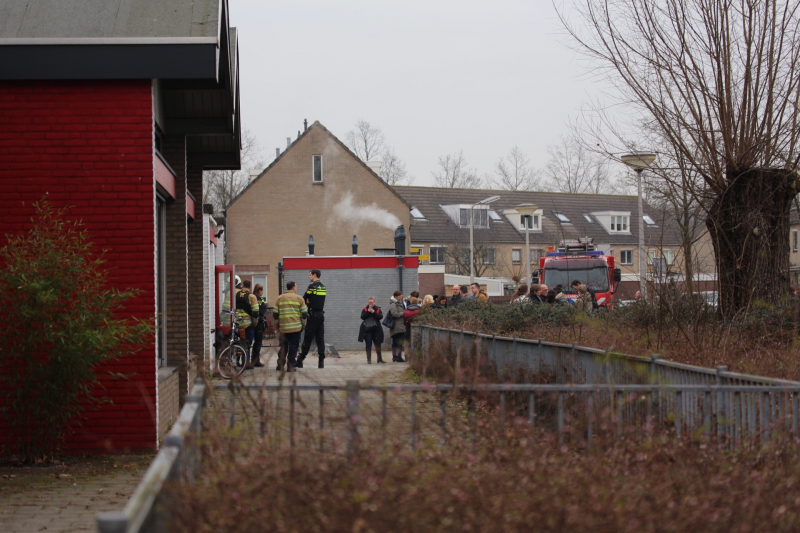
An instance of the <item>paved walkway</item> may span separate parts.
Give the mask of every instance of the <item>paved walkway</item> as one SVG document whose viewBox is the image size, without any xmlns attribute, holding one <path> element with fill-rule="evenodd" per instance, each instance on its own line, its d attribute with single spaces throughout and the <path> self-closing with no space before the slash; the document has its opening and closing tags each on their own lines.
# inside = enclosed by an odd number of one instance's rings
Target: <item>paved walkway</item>
<svg viewBox="0 0 800 533">
<path fill-rule="evenodd" d="M 154 456 L 150 455 L 130 455 L 126 456 L 105 456 L 86 459 L 70 458 L 64 465 L 41 467 L 0 467 L 0 532 L 6 533 L 95 531 L 95 514 L 102 512 L 121 510 L 135 489 Z"/>
<path fill-rule="evenodd" d="M 59 532 L 94 531 L 96 513 L 122 510 L 141 479 L 153 456 L 108 456 L 85 459 L 70 459 L 63 466 L 18 468 L 12 467 L 0 467 L 0 533 Z M 318 369 L 316 357 L 308 356 L 305 367 L 294 374 L 284 374 L 282 378 L 306 384 L 344 384 L 349 380 L 359 380 L 364 384 L 394 384 L 411 382 L 407 364 L 392 363 L 390 351 L 388 355 L 389 364 L 375 364 L 367 365 L 365 352 L 341 352 L 342 358 L 327 358 L 324 369 Z M 268 351 L 266 366 L 246 373 L 244 381 L 248 383 L 277 383 L 281 376 L 275 369 L 276 363 L 274 352 Z M 305 393 L 296 397 L 298 409 L 298 421 L 318 418 L 318 400 L 314 393 Z M 326 400 L 326 418 L 330 421 L 344 410 L 342 394 L 330 393 Z M 362 412 L 380 412 L 380 400 L 374 392 L 371 399 L 367 393 L 362 393 Z M 225 380 L 215 380 L 213 384 L 225 384 Z"/>
</svg>

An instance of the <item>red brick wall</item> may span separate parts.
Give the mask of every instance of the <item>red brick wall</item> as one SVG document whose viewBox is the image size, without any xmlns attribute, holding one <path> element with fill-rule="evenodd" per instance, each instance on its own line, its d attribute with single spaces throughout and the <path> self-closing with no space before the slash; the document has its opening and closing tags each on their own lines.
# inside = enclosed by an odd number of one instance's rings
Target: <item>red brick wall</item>
<svg viewBox="0 0 800 533">
<path fill-rule="evenodd" d="M 433 295 L 431 296 L 445 294 L 446 291 L 444 281 L 444 274 L 434 274 L 422 273 L 418 275 L 419 285 L 419 292 L 422 297 L 428 294 Z"/>
<path fill-rule="evenodd" d="M 25 231 L 33 211 L 31 203 L 46 195 L 56 206 L 74 206 L 69 216 L 83 220 L 95 244 L 106 250 L 107 266 L 110 270 L 109 285 L 139 288 L 143 293 L 127 305 L 127 312 L 143 318 L 154 316 L 154 217 L 153 128 L 151 82 L 147 80 L 129 81 L 64 81 L 0 82 L 0 196 L 3 200 L 0 220 L 4 234 Z M 128 449 L 154 449 L 157 443 L 156 412 L 156 372 L 155 351 L 152 345 L 143 351 L 106 366 L 109 371 L 132 374 L 129 380 L 104 381 L 113 404 L 87 414 L 87 421 L 68 442 L 73 452 L 122 451 Z"/>
</svg>

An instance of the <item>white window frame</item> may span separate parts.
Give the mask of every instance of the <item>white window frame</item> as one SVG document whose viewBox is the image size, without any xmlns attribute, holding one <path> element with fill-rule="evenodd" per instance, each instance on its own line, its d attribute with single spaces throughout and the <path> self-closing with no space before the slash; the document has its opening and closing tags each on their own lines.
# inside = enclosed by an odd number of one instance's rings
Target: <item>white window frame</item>
<svg viewBox="0 0 800 533">
<path fill-rule="evenodd" d="M 610 232 L 617 233 L 629 233 L 629 223 L 630 221 L 628 215 L 611 215 L 611 219 Z"/>
<path fill-rule="evenodd" d="M 512 254 L 511 260 L 512 258 L 512 264 L 516 265 L 521 264 L 521 262 L 522 248 L 512 248 Z M 516 252 L 517 256 L 517 258 L 515 261 L 514 256 Z"/>
<path fill-rule="evenodd" d="M 312 157 L 312 183 L 324 183 L 324 175 L 323 156 L 320 154 L 313 154 Z M 320 179 L 316 180 L 315 166 L 316 164 L 316 158 L 320 158 L 319 159 L 320 174 L 319 172 Z"/>
<path fill-rule="evenodd" d="M 529 258 L 531 266 L 535 264 L 538 269 L 539 262 L 539 258 L 544 257 L 545 255 L 545 250 L 542 248 L 530 248 L 530 256 Z M 534 253 L 538 251 L 538 257 L 534 260 Z"/>
<path fill-rule="evenodd" d="M 492 265 L 496 264 L 496 248 L 492 247 L 483 247 L 482 250 L 482 256 L 483 254 L 482 260 L 483 264 Z M 487 257 L 487 252 L 491 250 L 491 262 Z"/>
<path fill-rule="evenodd" d="M 530 221 L 531 225 L 528 230 L 536 231 L 540 230 L 541 224 L 541 215 L 535 214 L 530 217 Z M 525 231 L 526 229 L 526 222 L 525 224 L 526 217 L 520 215 L 520 222 L 519 226 L 520 230 Z"/>
<path fill-rule="evenodd" d="M 446 264 L 446 253 L 447 247 L 443 245 L 431 245 L 429 248 L 429 258 L 430 256 L 429 263 L 432 264 Z M 434 255 L 438 255 L 438 250 L 442 250 L 442 261 L 434 260 Z M 434 250 L 437 250 L 437 254 L 433 254 Z"/>
<path fill-rule="evenodd" d="M 620 264 L 623 265 L 632 265 L 633 263 L 633 250 L 631 249 L 624 249 L 620 250 Z M 629 259 L 629 261 L 625 261 L 625 256 L 627 255 Z"/>
<path fill-rule="evenodd" d="M 647 250 L 647 264 L 648 264 L 652 265 L 654 259 L 658 258 L 657 251 L 656 249 L 652 248 Z"/>
<path fill-rule="evenodd" d="M 674 261 L 674 251 L 670 249 L 665 249 L 663 250 L 662 251 L 662 255 L 665 260 L 667 265 L 672 265 Z"/>
<path fill-rule="evenodd" d="M 562 223 L 571 224 L 569 217 L 568 217 L 562 212 L 553 212 L 554 216 L 556 217 L 558 221 Z"/>
</svg>

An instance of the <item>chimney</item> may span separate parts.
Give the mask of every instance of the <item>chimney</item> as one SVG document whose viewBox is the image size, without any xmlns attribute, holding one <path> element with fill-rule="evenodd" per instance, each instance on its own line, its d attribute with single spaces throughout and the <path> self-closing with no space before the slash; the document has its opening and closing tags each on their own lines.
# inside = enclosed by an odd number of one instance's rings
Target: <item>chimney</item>
<svg viewBox="0 0 800 533">
<path fill-rule="evenodd" d="M 382 167 L 382 161 L 376 160 L 372 160 L 374 161 L 370 161 L 366 162 L 366 164 L 375 174 L 380 175 L 380 174 Z"/>
<path fill-rule="evenodd" d="M 352 247 L 352 252 L 354 256 L 356 256 L 358 252 L 358 243 L 357 236 L 353 234 Z"/>
<path fill-rule="evenodd" d="M 308 246 L 308 255 L 313 256 L 314 254 L 315 244 L 313 239 L 313 235 L 309 235 Z"/>
<path fill-rule="evenodd" d="M 405 249 L 406 235 L 405 230 L 403 225 L 397 227 L 394 237 L 395 247 L 395 255 L 400 256 L 406 256 Z"/>
<path fill-rule="evenodd" d="M 291 142 L 290 136 L 286 138 L 287 144 L 287 149 L 290 146 Z"/>
<path fill-rule="evenodd" d="M 299 129 L 297 133 L 297 138 L 299 139 L 301 133 Z"/>
<path fill-rule="evenodd" d="M 308 126 L 307 121 L 308 123 L 307 119 L 304 119 L 303 123 L 304 125 L 304 131 L 303 129 L 304 133 L 306 131 Z"/>
<path fill-rule="evenodd" d="M 278 148 L 276 148 L 276 160 L 280 155 L 280 149 Z"/>
</svg>

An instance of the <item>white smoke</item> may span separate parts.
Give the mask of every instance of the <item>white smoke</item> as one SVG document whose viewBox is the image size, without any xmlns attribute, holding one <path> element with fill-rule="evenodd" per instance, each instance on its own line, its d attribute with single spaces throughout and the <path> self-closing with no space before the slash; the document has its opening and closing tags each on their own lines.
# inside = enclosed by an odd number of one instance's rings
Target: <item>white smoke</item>
<svg viewBox="0 0 800 533">
<path fill-rule="evenodd" d="M 357 227 L 364 223 L 368 222 L 377 224 L 388 229 L 393 230 L 402 223 L 398 217 L 374 203 L 367 205 L 356 205 L 353 201 L 353 196 L 349 191 L 343 195 L 341 200 L 334 206 L 333 210 L 334 218 L 344 220 L 352 223 Z"/>
</svg>

